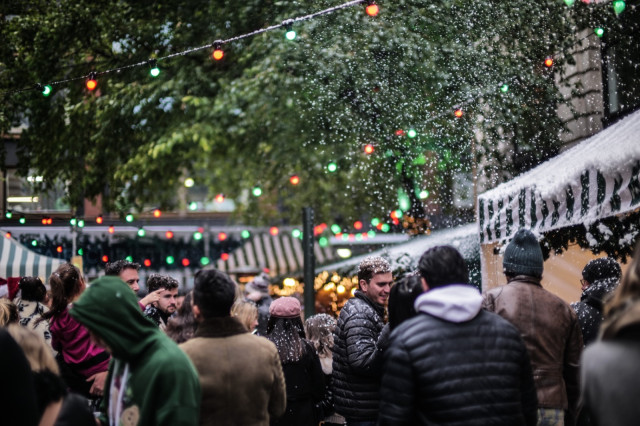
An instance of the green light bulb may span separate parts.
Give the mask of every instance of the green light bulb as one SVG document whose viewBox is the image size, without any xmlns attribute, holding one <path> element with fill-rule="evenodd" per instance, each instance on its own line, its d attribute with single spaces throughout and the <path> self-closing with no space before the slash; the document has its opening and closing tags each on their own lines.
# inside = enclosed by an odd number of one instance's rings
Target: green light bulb
<svg viewBox="0 0 640 426">
<path fill-rule="evenodd" d="M 295 31 L 291 29 L 290 29 L 285 33 L 285 37 L 289 40 L 291 41 L 295 39 L 297 35 Z"/>
<path fill-rule="evenodd" d="M 595 34 L 599 37 L 601 37 L 603 36 L 605 31 L 604 28 L 599 27 L 594 29 Z"/>
<path fill-rule="evenodd" d="M 504 93 L 508 92 L 509 88 L 508 84 L 503 84 L 500 88 L 500 90 Z"/>
<path fill-rule="evenodd" d="M 564 0 L 565 4 L 569 7 L 573 6 L 573 5 L 575 2 L 575 0 Z"/>
<path fill-rule="evenodd" d="M 300 238 L 301 234 L 302 234 L 300 230 L 298 229 L 293 229 L 291 233 L 292 237 L 295 238 Z"/>
<path fill-rule="evenodd" d="M 621 14 L 625 9 L 626 8 L 626 4 L 624 0 L 615 0 L 613 3 L 613 7 L 616 14 L 617 15 Z"/>
<path fill-rule="evenodd" d="M 330 228 L 333 233 L 336 234 L 340 233 L 342 231 L 341 227 L 337 224 L 335 224 L 331 225 L 331 228 Z"/>
<path fill-rule="evenodd" d="M 134 218 L 135 217 L 131 214 L 127 214 L 125 217 L 126 222 L 130 223 L 133 222 Z"/>
<path fill-rule="evenodd" d="M 139 228 L 137 232 L 137 235 L 140 237 L 144 237 L 146 234 L 146 232 L 144 228 Z"/>
<path fill-rule="evenodd" d="M 150 69 L 150 75 L 155 78 L 156 77 L 160 74 L 160 69 L 158 67 L 154 67 Z"/>
<path fill-rule="evenodd" d="M 174 257 L 172 256 L 167 256 L 166 258 L 166 262 L 168 265 L 172 265 L 175 261 Z"/>
<path fill-rule="evenodd" d="M 207 257 L 202 257 L 200 260 L 200 264 L 203 266 L 205 266 L 209 264 L 210 263 L 210 259 Z"/>
<path fill-rule="evenodd" d="M 248 239 L 251 235 L 249 231 L 247 230 L 243 230 L 241 233 L 241 237 L 245 239 Z"/>
<path fill-rule="evenodd" d="M 195 232 L 193 235 L 194 240 L 201 240 L 203 238 L 203 234 L 200 232 Z"/>
<path fill-rule="evenodd" d="M 52 92 L 52 86 L 48 85 L 46 85 L 43 87 L 42 94 L 43 96 L 48 97 Z"/>
<path fill-rule="evenodd" d="M 327 170 L 330 172 L 335 172 L 337 169 L 337 164 L 334 162 L 330 162 L 327 166 Z"/>
<path fill-rule="evenodd" d="M 262 191 L 260 187 L 257 186 L 252 189 L 252 194 L 256 197 L 258 197 L 262 195 Z"/>
<path fill-rule="evenodd" d="M 328 244 L 328 239 L 325 237 L 321 237 L 318 241 L 319 245 L 322 247 L 326 247 Z"/>
<path fill-rule="evenodd" d="M 417 134 L 416 130 L 413 129 L 409 129 L 407 133 L 407 136 L 410 138 L 414 138 L 418 135 Z"/>
</svg>

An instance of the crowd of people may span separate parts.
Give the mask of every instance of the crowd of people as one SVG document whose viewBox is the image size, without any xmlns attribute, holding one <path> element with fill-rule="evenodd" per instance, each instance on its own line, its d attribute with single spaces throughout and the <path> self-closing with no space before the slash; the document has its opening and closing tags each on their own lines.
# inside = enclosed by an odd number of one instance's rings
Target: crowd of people
<svg viewBox="0 0 640 426">
<path fill-rule="evenodd" d="M 482 293 L 469 282 L 468 268 L 461 254 L 451 246 L 432 247 L 421 256 L 417 270 L 395 278 L 388 260 L 369 256 L 358 265 L 358 288 L 336 318 L 326 314 L 304 316 L 298 297 L 270 298 L 268 275 L 260 274 L 242 290 L 227 274 L 212 268 L 195 273 L 192 292 L 182 293 L 178 282 L 168 275 L 152 274 L 146 280 L 146 294 L 140 297 L 139 264 L 123 260 L 107 264 L 104 275 L 87 285 L 78 267 L 64 263 L 48 279 L 49 292 L 39 277 L 21 277 L 15 299 L 0 298 L 0 361 L 4 368 L 0 397 L 4 425 L 223 425 L 245 426 L 528 425 L 633 425 L 640 416 L 640 408 L 634 391 L 640 371 L 640 244 L 624 276 L 618 261 L 599 257 L 582 268 L 582 299 L 570 305 L 543 288 L 544 259 L 539 242 L 529 230 L 520 229 L 504 250 L 503 268 L 507 283 Z"/>
</svg>

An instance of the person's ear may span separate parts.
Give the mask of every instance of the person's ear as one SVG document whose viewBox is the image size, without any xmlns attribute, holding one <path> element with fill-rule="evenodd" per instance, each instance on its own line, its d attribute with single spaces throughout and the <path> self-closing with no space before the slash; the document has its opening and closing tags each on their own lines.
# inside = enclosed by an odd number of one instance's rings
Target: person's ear
<svg viewBox="0 0 640 426">
<path fill-rule="evenodd" d="M 430 289 L 428 284 L 424 277 L 421 277 L 421 281 L 423 290 L 425 292 L 429 290 Z"/>
<path fill-rule="evenodd" d="M 359 282 L 359 289 L 364 292 L 366 292 L 368 284 L 366 280 L 362 279 Z"/>
<path fill-rule="evenodd" d="M 194 304 L 192 306 L 192 310 L 194 317 L 195 320 L 199 322 L 202 320 L 202 315 L 200 310 L 198 306 Z"/>
</svg>

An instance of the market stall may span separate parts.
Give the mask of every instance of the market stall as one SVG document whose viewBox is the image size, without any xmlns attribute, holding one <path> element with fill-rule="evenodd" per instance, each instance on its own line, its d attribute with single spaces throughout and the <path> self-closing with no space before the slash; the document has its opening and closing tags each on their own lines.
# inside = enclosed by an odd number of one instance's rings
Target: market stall
<svg viewBox="0 0 640 426">
<path fill-rule="evenodd" d="M 544 253 L 550 255 L 545 264 L 543 285 L 566 300 L 578 300 L 580 293 L 579 277 L 582 267 L 591 259 L 608 255 L 624 261 L 629 255 L 640 230 L 640 110 L 636 112 L 533 169 L 480 195 L 478 199 L 478 220 L 481 248 L 482 282 L 484 290 L 504 283 L 501 249 L 521 227 L 529 228 L 540 235 Z"/>
</svg>

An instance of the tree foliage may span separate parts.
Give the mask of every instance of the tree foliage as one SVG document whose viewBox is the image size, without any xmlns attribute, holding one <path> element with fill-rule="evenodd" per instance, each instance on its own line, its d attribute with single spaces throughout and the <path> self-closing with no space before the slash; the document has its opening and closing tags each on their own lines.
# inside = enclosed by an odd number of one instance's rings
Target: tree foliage
<svg viewBox="0 0 640 426">
<path fill-rule="evenodd" d="M 282 31 L 271 31 L 225 44 L 225 60 L 214 62 L 206 49 L 157 62 L 162 74 L 154 80 L 144 65 L 102 75 L 95 93 L 85 91 L 82 78 L 54 86 L 54 95 L 42 98 L 37 91 L 5 92 L 0 110 L 0 131 L 20 123 L 28 124 L 21 136 L 21 171 L 33 170 L 44 177 L 44 185 L 65 181 L 72 204 L 101 195 L 105 208 L 115 210 L 142 209 L 149 205 L 174 206 L 179 202 L 176 192 L 186 175 L 207 186 L 212 194 L 223 193 L 237 201 L 242 219 L 256 223 L 278 220 L 299 222 L 300 206 L 313 206 L 320 221 L 382 215 L 398 207 L 397 188 L 407 187 L 406 176 L 419 188 L 426 167 L 434 167 L 440 176 L 469 171 L 476 163 L 495 184 L 557 153 L 562 126 L 555 109 L 560 98 L 552 73 L 559 72 L 575 40 L 576 24 L 561 1 L 503 3 L 496 0 L 402 0 L 381 3 L 381 14 L 373 19 L 364 13 L 364 6 L 348 8 L 294 25 L 299 37 L 291 42 L 284 39 Z M 32 86 L 37 82 L 61 81 L 173 54 L 262 28 L 339 4 L 337 0 L 318 0 L 311 4 L 294 1 L 133 1 L 42 0 L 4 7 L 0 54 L 0 91 Z M 395 135 L 396 129 L 416 128 L 416 139 Z M 253 185 L 260 185 L 265 193 L 260 199 L 246 195 Z M 551 54 L 557 59 L 553 70 L 545 70 L 541 62 Z M 375 144 L 376 152 L 368 157 L 361 149 L 368 143 Z M 450 180 L 440 178 L 440 193 L 447 193 Z M 457 120 L 452 114 L 454 107 L 461 106 L 465 114 Z M 326 163 L 336 161 L 339 172 L 328 173 Z M 294 173 L 302 182 L 294 188 L 287 180 Z M 426 151 L 436 157 L 436 163 L 422 161 Z M 504 83 L 510 85 L 507 93 L 498 90 Z"/>
</svg>

